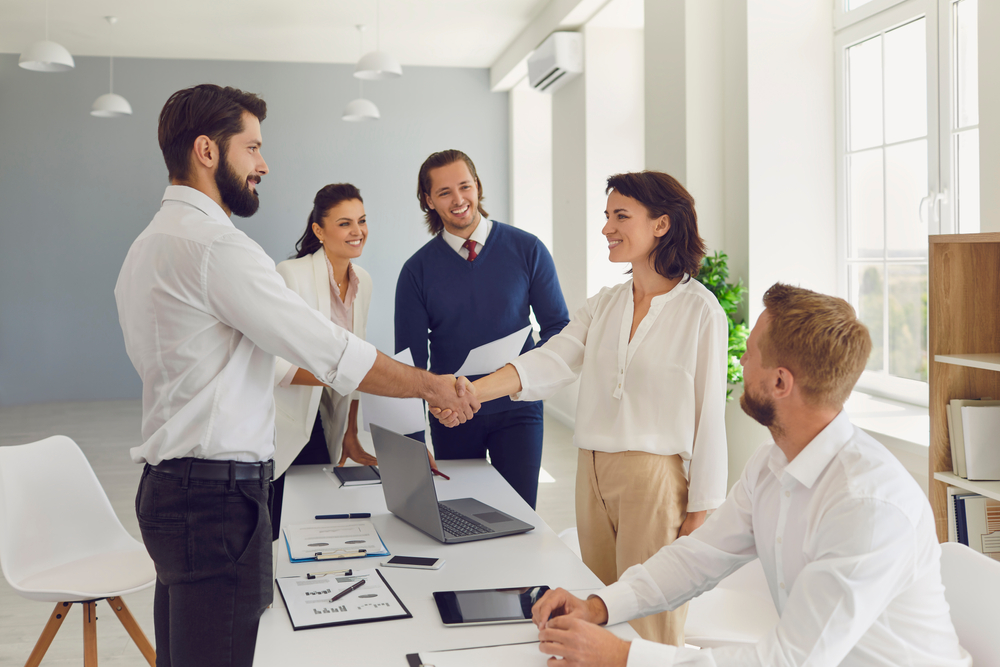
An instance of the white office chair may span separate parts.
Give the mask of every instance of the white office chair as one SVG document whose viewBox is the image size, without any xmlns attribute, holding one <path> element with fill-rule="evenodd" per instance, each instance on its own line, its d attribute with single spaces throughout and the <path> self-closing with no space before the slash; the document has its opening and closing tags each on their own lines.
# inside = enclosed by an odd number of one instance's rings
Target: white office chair
<svg viewBox="0 0 1000 667">
<path fill-rule="evenodd" d="M 84 662 L 87 667 L 97 664 L 96 602 L 105 598 L 149 664 L 155 666 L 155 651 L 120 596 L 147 588 L 155 582 L 154 566 L 143 545 L 131 537 L 121 524 L 99 482 L 80 448 L 67 436 L 55 436 L 25 445 L 0 447 L 0 566 L 6 579 L 19 595 L 32 600 L 56 602 L 56 606 L 26 663 L 26 667 L 34 667 L 39 664 L 70 609 L 72 602 L 84 605 Z"/>
<path fill-rule="evenodd" d="M 777 624 L 779 617 L 770 594 L 760 561 L 754 559 L 722 581 L 713 589 L 690 601 L 685 627 L 685 642 L 705 649 L 729 645 L 755 645 L 763 635 Z"/>
<path fill-rule="evenodd" d="M 946 599 L 951 609 L 951 615 L 960 643 L 972 657 L 975 667 L 1000 667 L 1000 642 L 996 638 L 997 622 L 996 602 L 1000 597 L 1000 563 L 962 544 L 949 542 L 942 544 L 941 567 Z"/>
</svg>

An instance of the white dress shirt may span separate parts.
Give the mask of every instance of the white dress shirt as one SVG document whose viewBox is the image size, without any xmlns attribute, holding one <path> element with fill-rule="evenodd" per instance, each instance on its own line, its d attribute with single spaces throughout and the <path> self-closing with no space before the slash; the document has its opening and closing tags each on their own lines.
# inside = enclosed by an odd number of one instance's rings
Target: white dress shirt
<svg viewBox="0 0 1000 667">
<path fill-rule="evenodd" d="M 334 325 L 286 287 L 269 256 L 243 232 L 236 229 L 224 211 L 207 195 L 186 186 L 168 186 L 160 210 L 131 246 L 116 284 L 115 295 L 127 352 L 143 383 L 142 445 L 130 450 L 134 462 L 156 464 L 165 459 L 188 457 L 253 462 L 271 459 L 274 452 L 274 355 L 279 355 L 306 369 L 344 395 L 353 392 L 375 362 L 376 348 Z"/>
<path fill-rule="evenodd" d="M 481 253 L 487 239 L 492 228 L 492 221 L 487 218 L 481 216 L 480 221 L 476 228 L 470 236 L 468 240 L 474 241 L 477 255 Z M 462 258 L 467 260 L 469 255 L 469 250 L 463 246 L 467 240 L 457 235 L 451 234 L 446 228 L 441 231 L 442 237 L 450 247 L 458 253 Z"/>
<path fill-rule="evenodd" d="M 689 495 L 687 509 L 692 512 L 717 508 L 725 499 L 728 470 L 725 418 L 728 342 L 728 322 L 715 296 L 696 280 L 691 279 L 656 297 L 630 341 L 634 310 L 632 281 L 602 290 L 574 315 L 569 324 L 543 346 L 530 351 L 512 362 L 520 377 L 522 391 L 513 398 L 526 401 L 543 399 L 581 377 L 573 443 L 582 449 L 605 452 L 640 451 L 661 455 L 679 455 L 688 465 Z"/>
<path fill-rule="evenodd" d="M 628 660 L 629 667 L 675 665 L 696 666 L 761 666 L 954 667 L 971 665 L 971 660 L 958 643 L 940 576 L 940 552 L 930 506 L 916 482 L 884 447 L 851 423 L 843 411 L 790 463 L 774 443 L 755 452 L 723 505 L 697 531 L 670 544 L 642 564 L 628 568 L 619 581 L 596 594 L 607 604 L 610 624 L 676 607 L 712 587 L 741 565 L 759 556 L 781 621 L 754 646 L 725 647 L 698 651 L 633 639 Z"/>
</svg>

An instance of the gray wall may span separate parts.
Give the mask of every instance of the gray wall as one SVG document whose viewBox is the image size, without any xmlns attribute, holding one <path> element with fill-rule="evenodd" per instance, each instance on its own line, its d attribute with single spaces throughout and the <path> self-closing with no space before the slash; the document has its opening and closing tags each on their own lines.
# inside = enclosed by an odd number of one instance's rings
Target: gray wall
<svg viewBox="0 0 1000 667">
<path fill-rule="evenodd" d="M 341 121 L 342 109 L 359 92 L 352 66 L 210 61 L 121 59 L 115 61 L 115 90 L 131 102 L 135 115 L 120 120 L 90 117 L 90 103 L 108 88 L 108 62 L 106 58 L 77 57 L 75 70 L 65 74 L 39 74 L 17 68 L 17 55 L 0 55 L 0 406 L 51 401 L 139 398 L 140 382 L 125 353 L 112 290 L 127 249 L 158 208 L 167 179 L 156 139 L 157 116 L 163 103 L 174 90 L 204 82 L 230 85 L 261 94 L 268 103 L 262 152 L 271 171 L 260 184 L 261 208 L 253 218 L 233 220 L 277 261 L 287 258 L 303 229 L 315 192 L 326 183 L 348 181 L 358 185 L 364 196 L 371 235 L 360 263 L 373 275 L 374 291 L 368 327 L 369 341 L 391 353 L 394 283 L 404 260 L 429 239 L 415 200 L 416 173 L 427 154 L 447 148 L 461 148 L 476 161 L 492 219 L 508 220 L 508 94 L 490 93 L 487 69 L 407 67 L 401 80 L 365 84 L 365 96 L 377 103 L 383 119 L 360 124 Z"/>
</svg>

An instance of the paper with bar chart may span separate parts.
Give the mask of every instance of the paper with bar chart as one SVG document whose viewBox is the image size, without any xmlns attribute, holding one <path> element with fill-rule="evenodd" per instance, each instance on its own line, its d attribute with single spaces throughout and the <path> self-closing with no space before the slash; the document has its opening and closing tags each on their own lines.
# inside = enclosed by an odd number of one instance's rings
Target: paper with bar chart
<svg viewBox="0 0 1000 667">
<path fill-rule="evenodd" d="M 355 569 L 351 576 L 322 576 L 311 579 L 304 577 L 284 577 L 276 580 L 294 630 L 397 619 L 412 617 L 409 612 L 389 586 L 380 572 L 375 569 L 359 570 Z M 338 595 L 361 581 L 365 581 L 362 586 L 335 600 Z"/>
</svg>

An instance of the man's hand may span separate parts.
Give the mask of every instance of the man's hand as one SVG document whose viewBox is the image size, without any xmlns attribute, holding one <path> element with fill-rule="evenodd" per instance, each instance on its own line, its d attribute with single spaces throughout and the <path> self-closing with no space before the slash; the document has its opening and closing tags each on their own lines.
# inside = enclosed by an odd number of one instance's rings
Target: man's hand
<svg viewBox="0 0 1000 667">
<path fill-rule="evenodd" d="M 547 661 L 550 667 L 625 667 L 627 663 L 630 643 L 618 638 L 610 632 L 591 623 L 573 616 L 560 616 L 550 620 L 546 628 L 539 631 L 539 648 L 541 652 L 554 656 Z"/>
<path fill-rule="evenodd" d="M 377 459 L 366 451 L 363 448 L 358 438 L 357 432 L 353 433 L 349 430 L 345 435 L 343 440 L 342 455 L 340 460 L 336 466 L 344 466 L 348 459 L 352 460 L 362 465 L 377 465 Z"/>
<path fill-rule="evenodd" d="M 698 512 L 688 512 L 686 518 L 682 523 L 679 530 L 678 537 L 686 536 L 690 534 L 704 523 L 707 517 L 707 511 L 700 511 Z"/>
<path fill-rule="evenodd" d="M 586 600 L 581 600 L 564 589 L 558 588 L 547 591 L 539 601 L 532 607 L 532 620 L 540 630 L 545 630 L 552 617 L 563 616 L 569 616 L 587 621 L 591 623 L 602 624 L 606 622 L 608 618 L 607 609 L 603 601 L 598 597 L 592 597 Z"/>
<path fill-rule="evenodd" d="M 438 470 L 435 458 L 429 448 L 427 451 L 429 462 L 430 468 L 433 470 Z"/>
<path fill-rule="evenodd" d="M 431 414 L 439 420 L 444 426 L 451 428 L 471 419 L 474 413 L 480 409 L 480 403 L 477 398 L 476 388 L 464 376 L 456 379 L 450 376 L 437 376 L 443 379 L 453 381 L 453 394 L 449 395 L 447 391 L 444 392 L 444 399 L 441 403 L 428 398 L 428 403 Z"/>
</svg>

